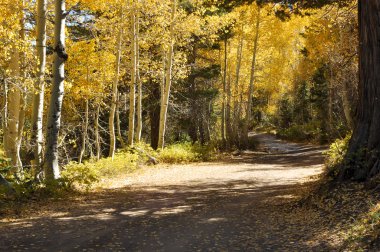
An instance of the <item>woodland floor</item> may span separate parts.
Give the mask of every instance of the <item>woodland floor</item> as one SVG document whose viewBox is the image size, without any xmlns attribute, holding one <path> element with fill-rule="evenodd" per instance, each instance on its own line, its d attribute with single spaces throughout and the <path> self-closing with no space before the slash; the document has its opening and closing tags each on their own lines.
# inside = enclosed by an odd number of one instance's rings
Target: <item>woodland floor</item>
<svg viewBox="0 0 380 252">
<path fill-rule="evenodd" d="M 28 211 L 14 218 L 3 218 L 0 222 L 0 251 L 36 250 L 41 251 L 232 251 L 338 251 L 342 241 L 338 231 L 347 223 L 349 218 L 340 218 L 341 213 L 325 211 L 317 207 L 303 207 L 296 203 L 308 190 L 322 170 L 323 159 L 322 155 L 323 147 L 290 143 L 278 140 L 273 136 L 265 134 L 253 135 L 261 143 L 257 152 L 246 151 L 239 156 L 231 156 L 217 162 L 183 165 L 148 167 L 133 175 L 118 182 L 117 186 L 67 200 L 60 200 L 36 206 L 32 205 Z"/>
</svg>

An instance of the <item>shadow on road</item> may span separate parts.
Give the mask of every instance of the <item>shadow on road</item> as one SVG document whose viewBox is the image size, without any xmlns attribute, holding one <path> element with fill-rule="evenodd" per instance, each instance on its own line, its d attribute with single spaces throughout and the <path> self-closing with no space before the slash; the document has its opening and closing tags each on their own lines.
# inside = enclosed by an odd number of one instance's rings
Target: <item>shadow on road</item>
<svg viewBox="0 0 380 252">
<path fill-rule="evenodd" d="M 316 251 L 327 251 L 334 250 L 328 239 L 320 237 L 327 230 L 320 223 L 322 216 L 317 212 L 294 207 L 293 204 L 310 185 L 306 183 L 298 184 L 299 176 L 295 176 L 284 179 L 275 176 L 281 169 L 284 175 L 288 172 L 299 173 L 303 169 L 315 169 L 315 165 L 321 164 L 321 148 L 299 146 L 299 149 L 292 149 L 287 152 L 270 154 L 243 153 L 240 160 L 236 158 L 223 166 L 216 166 L 226 177 L 211 179 L 202 177 L 164 184 L 135 184 L 118 189 L 103 191 L 80 197 L 76 200 L 68 202 L 60 201 L 48 205 L 33 217 L 0 224 L 0 251 L 24 250 L 47 251 L 75 251 L 79 250 L 100 251 Z M 177 169 L 187 169 L 191 172 L 200 173 L 210 165 L 202 167 L 197 166 Z M 271 139 L 261 139 L 268 144 Z"/>
</svg>

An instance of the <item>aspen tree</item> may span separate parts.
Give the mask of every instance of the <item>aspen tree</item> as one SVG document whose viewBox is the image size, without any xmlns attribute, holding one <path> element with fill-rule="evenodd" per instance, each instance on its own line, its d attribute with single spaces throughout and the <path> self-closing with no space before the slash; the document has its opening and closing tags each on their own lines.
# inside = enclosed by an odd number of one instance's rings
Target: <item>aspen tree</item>
<svg viewBox="0 0 380 252">
<path fill-rule="evenodd" d="M 136 40 L 137 42 L 136 21 L 136 12 L 135 14 L 136 9 L 135 0 L 131 0 L 131 60 L 132 66 L 130 88 L 130 101 L 129 114 L 128 145 L 132 147 L 134 143 L 135 127 L 135 117 L 136 111 L 135 107 L 136 103 L 136 90 L 137 68 L 137 45 Z"/>
<path fill-rule="evenodd" d="M 143 124 L 142 113 L 142 95 L 143 97 L 142 88 L 142 82 L 140 76 L 140 62 L 139 64 L 140 59 L 139 40 L 139 36 L 140 24 L 139 20 L 140 16 L 139 14 L 140 12 L 139 7 L 136 11 L 136 37 L 135 41 L 136 45 L 136 58 L 137 56 L 136 62 L 137 66 L 136 67 L 137 89 L 137 127 L 136 138 L 137 142 L 141 142 Z M 139 1 L 136 2 L 139 3 Z"/>
<path fill-rule="evenodd" d="M 248 146 L 248 133 L 249 125 L 251 121 L 253 93 L 255 78 L 256 65 L 256 61 L 258 50 L 259 33 L 260 29 L 261 16 L 261 8 L 259 5 L 258 10 L 255 28 L 254 46 L 252 54 L 251 70 L 249 87 L 247 101 L 246 120 L 245 118 L 244 133 L 243 140 L 246 147 Z"/>
<path fill-rule="evenodd" d="M 64 65 L 68 58 L 68 56 L 65 50 L 65 33 L 66 17 L 67 15 L 65 7 L 65 0 L 55 0 L 54 38 L 54 52 L 53 73 L 52 88 L 48 115 L 47 120 L 46 148 L 44 168 L 45 172 L 45 177 L 48 181 L 60 178 L 59 159 L 59 154 L 58 150 L 59 146 L 58 140 L 61 123 L 61 118 L 62 104 L 64 92 L 64 82 L 65 76 Z"/>
<path fill-rule="evenodd" d="M 167 115 L 169 101 L 171 85 L 172 85 L 172 70 L 173 66 L 174 46 L 174 23 L 176 11 L 176 0 L 172 0 L 171 16 L 170 33 L 170 43 L 168 48 L 167 57 L 166 69 L 165 84 L 162 91 L 163 91 L 162 95 L 160 112 L 159 139 L 158 140 L 158 148 L 164 148 L 165 140 L 165 134 Z"/>
<path fill-rule="evenodd" d="M 112 87 L 112 102 L 110 112 L 109 120 L 110 142 L 110 146 L 109 157 L 114 158 L 115 150 L 116 146 L 115 125 L 115 115 L 117 107 L 118 97 L 118 85 L 120 73 L 121 50 L 122 44 L 123 30 L 122 25 L 123 27 L 123 7 L 121 6 L 119 12 L 120 10 L 119 16 L 121 21 L 120 21 L 119 25 L 117 41 L 116 46 L 116 55 L 115 74 L 115 78 Z"/>
<path fill-rule="evenodd" d="M 83 127 L 82 138 L 82 142 L 80 154 L 79 159 L 79 163 L 83 163 L 82 162 L 86 149 L 86 143 L 88 135 L 88 131 L 89 113 L 89 102 L 87 97 L 85 100 L 85 116 L 84 123 L 82 129 Z"/>
<path fill-rule="evenodd" d="M 17 40 L 13 43 L 9 67 L 10 82 L 8 83 L 7 102 L 7 109 L 6 124 L 4 140 L 4 147 L 6 156 L 11 159 L 12 168 L 11 172 L 16 174 L 22 172 L 22 164 L 20 156 L 21 138 L 20 130 L 22 133 L 23 123 L 23 119 L 24 113 L 22 108 L 24 100 L 22 96 L 21 69 L 20 62 L 22 62 L 22 56 L 18 44 L 24 41 L 24 15 L 23 11 L 24 1 L 17 1 L 17 8 L 15 10 L 19 12 L 19 20 L 18 24 L 20 31 L 16 36 Z"/>
<path fill-rule="evenodd" d="M 223 81 L 222 106 L 221 126 L 221 134 L 223 142 L 223 144 L 226 144 L 226 102 L 227 96 L 226 98 L 227 78 L 228 58 L 228 38 L 227 34 L 224 35 L 226 36 L 224 39 L 224 64 L 223 77 Z"/>
<path fill-rule="evenodd" d="M 37 50 L 37 58 L 38 62 L 37 77 L 38 77 L 33 98 L 32 128 L 32 141 L 34 157 L 34 161 L 33 162 L 35 166 L 40 167 L 42 163 L 43 157 L 43 119 L 44 99 L 45 79 L 46 57 L 46 26 L 47 4 L 48 4 L 47 0 L 38 0 L 37 5 L 37 16 L 36 20 L 37 24 L 36 44 Z"/>
<path fill-rule="evenodd" d="M 101 156 L 101 147 L 99 131 L 99 127 L 100 109 L 100 103 L 98 103 L 96 111 L 95 120 L 95 136 L 96 154 L 96 160 L 99 160 Z"/>
</svg>

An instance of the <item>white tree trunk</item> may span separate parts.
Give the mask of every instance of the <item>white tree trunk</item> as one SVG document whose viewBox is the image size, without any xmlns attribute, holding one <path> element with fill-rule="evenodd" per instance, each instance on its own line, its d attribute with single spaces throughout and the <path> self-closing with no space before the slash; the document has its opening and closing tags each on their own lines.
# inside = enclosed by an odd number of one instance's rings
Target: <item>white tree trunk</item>
<svg viewBox="0 0 380 252">
<path fill-rule="evenodd" d="M 96 153 L 96 160 L 99 160 L 101 156 L 101 147 L 99 131 L 99 127 L 100 109 L 100 104 L 97 105 L 97 106 L 95 122 L 95 135 Z"/>
<path fill-rule="evenodd" d="M 38 0 L 37 15 L 37 33 L 36 44 L 37 50 L 38 70 L 37 74 L 38 78 L 36 86 L 36 90 L 33 99 L 32 126 L 32 145 L 34 149 L 34 159 L 32 163 L 37 167 L 41 166 L 43 158 L 43 119 L 44 99 L 45 79 L 46 57 L 46 26 L 47 4 L 47 0 Z"/>
<path fill-rule="evenodd" d="M 242 56 L 244 40 L 243 33 L 240 38 L 237 50 L 236 72 L 236 75 L 234 89 L 235 92 L 234 97 L 234 105 L 233 103 L 234 111 L 234 131 L 236 136 L 238 134 L 238 130 L 239 120 L 241 119 L 239 115 L 239 108 L 240 104 L 239 102 L 240 88 L 239 88 L 241 64 L 242 60 Z M 243 24 L 242 26 L 242 32 L 243 30 Z"/>
<path fill-rule="evenodd" d="M 131 59 L 132 63 L 130 89 L 130 99 L 129 114 L 128 137 L 128 144 L 129 146 L 133 146 L 134 142 L 135 126 L 135 115 L 136 111 L 135 107 L 136 103 L 136 87 L 137 59 L 136 36 L 136 19 L 135 8 L 136 10 L 135 1 L 133 0 L 131 2 L 132 7 L 131 14 Z"/>
<path fill-rule="evenodd" d="M 170 92 L 172 81 L 173 55 L 174 57 L 174 21 L 176 10 L 176 0 L 172 0 L 171 22 L 170 29 L 170 39 L 171 39 L 168 52 L 166 68 L 165 86 L 163 89 L 163 96 L 161 100 L 160 117 L 159 131 L 158 148 L 164 148 L 165 141 L 165 135 L 167 115 L 168 106 L 169 102 Z"/>
<path fill-rule="evenodd" d="M 20 76 L 20 54 L 17 48 L 14 48 L 11 59 L 9 67 L 10 71 L 10 76 L 11 80 L 9 84 L 8 95 L 7 94 L 8 102 L 7 100 L 8 105 L 7 126 L 5 134 L 5 153 L 7 157 L 11 159 L 11 163 L 13 167 L 12 172 L 18 172 L 22 166 L 19 153 L 19 131 L 20 121 L 21 91 L 20 82 L 19 84 Z"/>
<path fill-rule="evenodd" d="M 13 48 L 13 52 L 11 56 L 9 67 L 10 71 L 9 75 L 10 79 L 7 97 L 8 112 L 7 119 L 7 127 L 5 133 L 5 144 L 4 144 L 6 156 L 11 159 L 11 164 L 13 167 L 11 171 L 13 173 L 20 173 L 22 170 L 22 165 L 20 156 L 20 152 L 22 135 L 23 126 L 25 113 L 24 107 L 24 103 L 22 95 L 21 70 L 20 62 L 23 60 L 19 50 L 19 46 L 15 44 Z M 19 8 L 15 10 L 20 12 L 20 30 L 18 38 L 23 42 L 25 38 L 24 33 L 24 10 L 23 12 L 24 3 L 22 0 L 17 2 Z"/>
<path fill-rule="evenodd" d="M 226 37 L 224 40 L 224 62 L 223 79 L 223 83 L 222 106 L 221 125 L 221 135 L 223 142 L 224 146 L 226 143 L 226 98 L 227 78 L 228 58 L 228 40 Z"/>
<path fill-rule="evenodd" d="M 88 135 L 88 130 L 89 112 L 89 103 L 87 98 L 85 101 L 85 118 L 83 127 L 82 138 L 82 142 L 80 154 L 79 159 L 79 163 L 82 163 L 83 158 L 86 151 L 86 143 Z"/>
<path fill-rule="evenodd" d="M 121 22 L 120 22 L 117 41 L 116 46 L 116 56 L 115 73 L 115 77 L 112 88 L 112 102 L 110 111 L 109 122 L 110 144 L 109 157 L 114 158 L 114 157 L 116 146 L 115 124 L 114 126 L 115 119 L 115 115 L 117 106 L 118 98 L 118 85 L 120 73 L 121 50 L 122 44 L 123 30 L 122 26 L 123 14 L 123 9 L 121 6 L 120 13 L 120 18 Z"/>
<path fill-rule="evenodd" d="M 261 10 L 259 6 L 257 16 L 255 31 L 254 45 L 252 57 L 251 69 L 251 73 L 247 101 L 247 109 L 245 122 L 244 129 L 244 141 L 247 148 L 248 142 L 248 133 L 249 125 L 251 121 L 252 111 L 252 99 L 254 88 L 255 75 L 256 65 L 256 61 L 258 50 L 258 44 L 260 27 L 261 17 L 260 18 Z"/>
<path fill-rule="evenodd" d="M 64 71 L 64 64 L 68 57 L 65 51 L 65 26 L 67 13 L 65 11 L 65 0 L 55 0 L 54 39 L 54 46 L 53 77 L 52 86 L 49 109 L 47 120 L 46 148 L 44 168 L 45 172 L 45 177 L 48 181 L 60 178 L 59 159 L 59 154 L 58 149 L 59 145 L 58 140 L 61 121 L 61 115 L 64 90 L 64 80 L 65 76 Z"/>
<path fill-rule="evenodd" d="M 8 126 L 7 121 L 8 121 L 7 116 L 8 118 L 8 85 L 6 80 L 4 81 L 3 90 L 4 97 L 3 101 L 2 118 L 3 139 L 3 148 L 6 149 L 7 149 L 6 143 L 7 143 L 6 139 L 7 139 L 6 135 Z"/>
<path fill-rule="evenodd" d="M 136 73 L 138 90 L 137 93 L 137 125 L 136 138 L 137 142 L 141 142 L 142 132 L 143 123 L 142 120 L 142 84 L 140 76 L 140 70 L 139 63 L 140 59 L 139 40 L 139 31 L 140 27 L 139 22 L 139 10 L 137 10 L 136 21 L 136 46 L 137 62 L 137 66 Z"/>
</svg>

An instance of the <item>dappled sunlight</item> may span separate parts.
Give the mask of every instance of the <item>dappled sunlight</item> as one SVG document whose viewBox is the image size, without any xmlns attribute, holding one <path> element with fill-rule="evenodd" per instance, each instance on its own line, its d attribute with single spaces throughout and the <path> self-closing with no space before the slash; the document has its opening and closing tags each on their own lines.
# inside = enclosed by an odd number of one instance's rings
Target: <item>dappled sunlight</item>
<svg viewBox="0 0 380 252">
<path fill-rule="evenodd" d="M 186 205 L 184 206 L 177 206 L 170 208 L 162 208 L 161 210 L 157 211 L 154 212 L 153 215 L 159 215 L 157 216 L 164 215 L 177 214 L 186 212 L 191 210 L 193 208 L 190 206 L 186 206 Z"/>
<path fill-rule="evenodd" d="M 270 162 L 268 152 L 260 154 L 242 154 L 243 158 L 237 162 L 232 158 L 221 162 L 152 167 L 122 180 L 118 179 L 118 190 L 113 187 L 102 189 L 78 199 L 74 206 L 68 206 L 63 201 L 54 206 L 62 210 L 53 215 L 55 207 L 41 214 L 38 218 L 15 225 L 9 235 L 21 228 L 25 233 L 38 228 L 44 235 L 44 243 L 54 242 L 49 237 L 49 230 L 55 230 L 69 237 L 74 244 L 91 244 L 101 240 L 107 248 L 112 248 L 116 244 L 123 247 L 144 249 L 148 251 L 164 250 L 164 244 L 182 244 L 175 247 L 186 246 L 186 242 L 191 238 L 194 249 L 210 246 L 222 250 L 227 247 L 247 248 L 254 245 L 258 241 L 265 241 L 261 246 L 270 248 L 273 241 L 265 237 L 273 236 L 290 241 L 288 246 L 300 246 L 306 249 L 320 246 L 320 242 L 315 244 L 309 242 L 317 234 L 310 228 L 304 225 L 302 232 L 308 235 L 299 240 L 292 230 L 297 230 L 300 222 L 317 222 L 320 217 L 318 213 L 308 210 L 289 211 L 285 206 L 297 200 L 302 192 L 308 188 L 308 182 L 314 181 L 310 177 L 322 173 L 321 165 L 310 159 L 305 160 L 301 166 L 292 166 L 291 162 L 296 163 L 309 156 L 309 152 L 317 156 L 321 152 L 299 145 L 299 150 L 293 149 L 293 153 L 276 153 L 276 158 Z M 64 246 L 64 240 L 56 242 L 57 247 Z M 240 243 L 241 236 L 246 238 L 246 243 Z M 5 226 L 11 227 L 9 223 Z"/>
<path fill-rule="evenodd" d="M 122 215 L 130 217 L 138 217 L 146 215 L 149 211 L 150 210 L 135 210 L 131 209 L 130 211 L 126 211 L 120 212 L 120 215 Z"/>
</svg>

